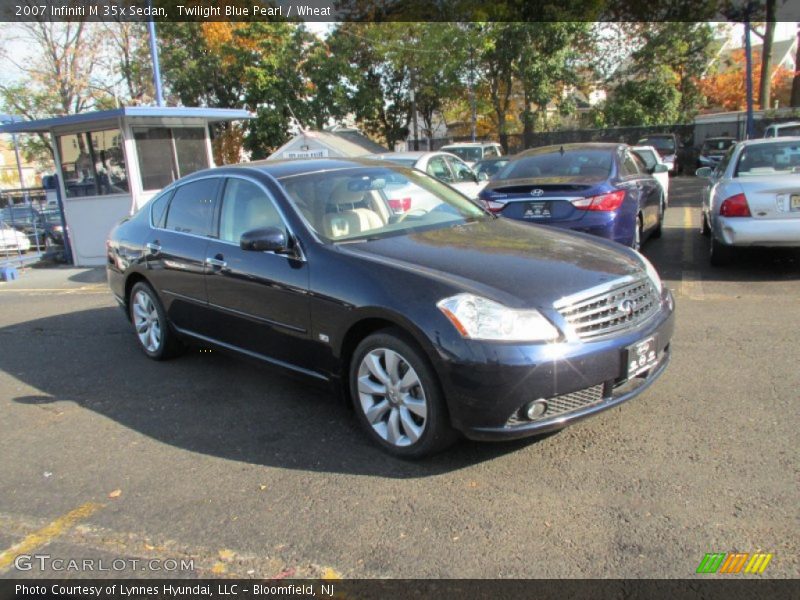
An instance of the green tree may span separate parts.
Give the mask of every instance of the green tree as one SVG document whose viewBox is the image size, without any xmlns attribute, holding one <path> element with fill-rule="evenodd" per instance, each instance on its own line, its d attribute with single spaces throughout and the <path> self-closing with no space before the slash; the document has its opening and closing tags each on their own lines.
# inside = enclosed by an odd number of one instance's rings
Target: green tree
<svg viewBox="0 0 800 600">
<path fill-rule="evenodd" d="M 674 83 L 674 75 L 668 67 L 660 66 L 647 79 L 626 81 L 616 87 L 604 106 L 602 119 L 596 119 L 596 124 L 611 126 L 644 126 L 676 123 L 679 119 L 681 95 Z"/>
</svg>

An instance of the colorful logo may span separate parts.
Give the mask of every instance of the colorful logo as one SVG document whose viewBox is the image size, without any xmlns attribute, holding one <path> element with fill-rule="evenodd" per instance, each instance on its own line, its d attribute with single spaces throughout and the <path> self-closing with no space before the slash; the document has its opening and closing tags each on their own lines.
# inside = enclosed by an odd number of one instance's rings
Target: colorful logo
<svg viewBox="0 0 800 600">
<path fill-rule="evenodd" d="M 772 553 L 707 553 L 697 568 L 696 573 L 705 574 L 721 573 L 734 574 L 742 572 L 749 574 L 759 574 L 764 572 L 767 566 L 773 557 Z"/>
</svg>

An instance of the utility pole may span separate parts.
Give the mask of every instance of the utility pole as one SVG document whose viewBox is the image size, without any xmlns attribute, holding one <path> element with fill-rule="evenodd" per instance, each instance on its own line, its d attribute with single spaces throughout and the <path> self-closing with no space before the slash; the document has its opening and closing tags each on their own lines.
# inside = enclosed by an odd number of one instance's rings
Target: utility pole
<svg viewBox="0 0 800 600">
<path fill-rule="evenodd" d="M 411 72 L 411 86 L 410 97 L 412 104 L 413 148 L 415 152 L 419 150 L 418 130 L 416 97 L 415 92 L 416 81 L 414 69 Z"/>
<path fill-rule="evenodd" d="M 156 104 L 159 108 L 164 105 L 160 68 L 154 21 L 151 15 L 147 23 L 149 35 L 149 42 L 152 62 L 153 64 L 153 75 L 154 87 L 156 95 Z M 148 7 L 152 9 L 152 0 L 148 0 Z"/>
<path fill-rule="evenodd" d="M 745 31 L 745 46 L 746 68 L 746 106 L 747 110 L 746 125 L 746 139 L 751 139 L 754 134 L 753 109 L 753 101 L 752 94 L 753 90 L 752 69 L 752 59 L 750 29 L 750 19 L 753 6 L 749 1 L 745 9 L 745 19 L 744 23 Z"/>
</svg>

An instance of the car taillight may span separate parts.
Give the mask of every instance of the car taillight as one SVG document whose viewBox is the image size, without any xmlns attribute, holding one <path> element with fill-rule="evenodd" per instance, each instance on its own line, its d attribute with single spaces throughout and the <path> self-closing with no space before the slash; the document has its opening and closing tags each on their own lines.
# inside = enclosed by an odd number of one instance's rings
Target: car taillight
<svg viewBox="0 0 800 600">
<path fill-rule="evenodd" d="M 596 196 L 584 198 L 572 201 L 573 206 L 581 210 L 594 211 L 613 211 L 618 209 L 622 205 L 625 195 L 625 190 L 618 190 L 613 192 Z"/>
<path fill-rule="evenodd" d="M 750 210 L 745 195 L 741 193 L 725 199 L 720 206 L 720 216 L 731 217 L 751 217 Z"/>
<path fill-rule="evenodd" d="M 391 209 L 396 213 L 404 213 L 409 211 L 411 207 L 412 199 L 409 197 L 405 198 L 399 199 L 389 199 L 388 202 Z"/>
<path fill-rule="evenodd" d="M 506 204 L 503 202 L 498 202 L 496 201 L 483 199 L 482 201 L 486 209 L 494 213 L 499 213 L 505 208 Z"/>
</svg>

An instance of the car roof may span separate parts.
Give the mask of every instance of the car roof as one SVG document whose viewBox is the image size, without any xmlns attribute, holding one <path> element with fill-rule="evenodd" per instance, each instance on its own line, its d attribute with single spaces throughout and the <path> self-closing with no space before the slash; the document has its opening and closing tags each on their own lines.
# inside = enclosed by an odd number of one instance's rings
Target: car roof
<svg viewBox="0 0 800 600">
<path fill-rule="evenodd" d="M 670 137 L 668 138 L 676 137 L 677 135 L 673 133 L 654 133 L 652 134 L 645 134 L 640 137 L 640 139 L 654 138 L 659 137 Z"/>
<path fill-rule="evenodd" d="M 767 138 L 758 138 L 746 140 L 739 143 L 743 146 L 751 146 L 762 145 L 777 144 L 789 142 L 800 142 L 800 136 L 783 136 L 785 137 Z"/>
<path fill-rule="evenodd" d="M 634 145 L 636 146 L 631 146 L 631 150 L 648 150 L 657 153 L 657 149 L 654 147 L 650 145 Z"/>
<path fill-rule="evenodd" d="M 783 127 L 796 126 L 800 125 L 800 121 L 792 121 L 788 122 L 774 123 L 769 126 L 776 127 Z"/>
<path fill-rule="evenodd" d="M 366 157 L 362 158 L 330 158 L 308 159 L 265 160 L 222 166 L 204 170 L 204 173 L 214 172 L 216 169 L 253 170 L 268 174 L 277 179 L 299 175 L 335 170 L 354 168 L 361 166 L 385 166 L 385 163 L 380 163 L 373 158 Z"/>
<path fill-rule="evenodd" d="M 513 157 L 512 160 L 519 158 L 531 156 L 539 154 L 545 154 L 563 148 L 565 152 L 585 150 L 600 150 L 615 151 L 628 145 L 621 143 L 613 143 L 587 142 L 585 143 L 580 143 L 558 144 L 534 148 L 523 151 Z"/>
<path fill-rule="evenodd" d="M 459 147 L 478 147 L 490 145 L 500 145 L 496 142 L 457 142 L 455 143 L 449 144 L 442 146 L 442 148 Z"/>
<path fill-rule="evenodd" d="M 731 136 L 713 136 L 715 137 L 710 137 L 706 138 L 703 140 L 704 142 L 708 141 L 721 140 L 736 140 L 736 138 Z"/>
</svg>

